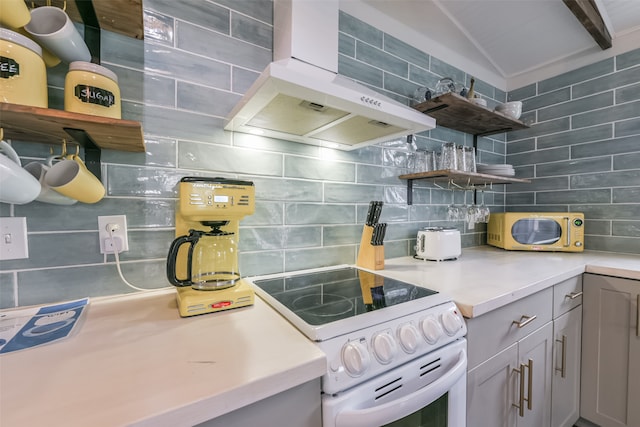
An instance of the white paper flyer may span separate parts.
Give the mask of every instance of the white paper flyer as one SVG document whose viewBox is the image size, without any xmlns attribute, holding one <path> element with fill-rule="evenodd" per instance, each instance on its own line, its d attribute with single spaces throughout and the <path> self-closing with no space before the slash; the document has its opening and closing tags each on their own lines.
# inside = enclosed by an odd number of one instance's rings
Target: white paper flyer
<svg viewBox="0 0 640 427">
<path fill-rule="evenodd" d="M 50 343 L 68 337 L 78 324 L 89 303 L 89 298 L 47 306 L 1 311 L 0 316 L 0 354 L 26 349 Z"/>
</svg>

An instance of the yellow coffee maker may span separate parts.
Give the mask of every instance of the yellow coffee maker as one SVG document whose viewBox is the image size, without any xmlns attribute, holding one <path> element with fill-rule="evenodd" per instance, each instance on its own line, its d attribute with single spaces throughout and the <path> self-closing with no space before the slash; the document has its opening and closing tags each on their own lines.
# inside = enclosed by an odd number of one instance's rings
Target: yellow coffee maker
<svg viewBox="0 0 640 427">
<path fill-rule="evenodd" d="M 255 209 L 255 190 L 252 182 L 222 178 L 184 177 L 179 184 L 179 199 L 176 211 L 176 239 L 172 242 L 167 259 L 167 278 L 177 289 L 177 300 L 180 316 L 185 317 L 252 305 L 254 301 L 254 293 L 250 285 L 241 279 L 238 267 L 238 244 L 239 222 L 244 216 L 253 214 Z"/>
</svg>

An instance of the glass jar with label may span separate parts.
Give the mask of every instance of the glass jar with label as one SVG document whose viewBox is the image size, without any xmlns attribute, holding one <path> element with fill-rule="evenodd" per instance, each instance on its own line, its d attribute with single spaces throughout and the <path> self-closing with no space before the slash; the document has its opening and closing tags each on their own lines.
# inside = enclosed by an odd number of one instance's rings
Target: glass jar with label
<svg viewBox="0 0 640 427">
<path fill-rule="evenodd" d="M 75 61 L 70 63 L 68 72 L 65 79 L 64 102 L 64 109 L 67 111 L 107 117 L 121 119 L 121 101 L 117 75 L 109 69 L 93 63 L 79 61 Z"/>
<path fill-rule="evenodd" d="M 42 49 L 38 44 L 26 37 L 13 31 L 0 27 L 0 101 L 9 103 L 48 108 L 48 99 L 45 64 L 42 58 Z"/>
</svg>

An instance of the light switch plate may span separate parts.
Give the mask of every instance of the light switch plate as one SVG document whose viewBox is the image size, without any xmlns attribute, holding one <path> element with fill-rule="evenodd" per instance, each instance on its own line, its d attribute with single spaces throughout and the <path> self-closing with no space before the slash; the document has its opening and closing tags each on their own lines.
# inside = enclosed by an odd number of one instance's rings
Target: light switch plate
<svg viewBox="0 0 640 427">
<path fill-rule="evenodd" d="M 27 230 L 26 217 L 2 217 L 0 220 L 0 260 L 24 259 L 29 257 L 28 250 Z"/>
</svg>

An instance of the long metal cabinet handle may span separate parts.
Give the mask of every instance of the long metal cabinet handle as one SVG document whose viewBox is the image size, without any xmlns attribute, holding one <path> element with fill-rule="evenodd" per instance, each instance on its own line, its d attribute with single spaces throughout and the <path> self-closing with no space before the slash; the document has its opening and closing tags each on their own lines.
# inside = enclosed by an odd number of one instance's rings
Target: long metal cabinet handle
<svg viewBox="0 0 640 427">
<path fill-rule="evenodd" d="M 532 410 L 532 394 L 533 388 L 532 384 L 533 378 L 533 360 L 529 358 L 528 365 L 528 384 L 527 405 L 528 410 Z"/>
<path fill-rule="evenodd" d="M 640 337 L 640 292 L 637 296 L 636 315 L 636 337 Z"/>
<path fill-rule="evenodd" d="M 561 343 L 562 345 L 561 363 L 561 367 L 559 368 L 555 368 L 556 371 L 560 371 L 562 379 L 563 378 L 565 378 L 566 374 L 566 359 L 567 351 L 566 353 L 567 341 L 567 337 L 566 335 L 562 335 L 562 340 L 556 339 L 556 342 Z"/>
<path fill-rule="evenodd" d="M 571 246 L 571 237 L 570 218 L 568 217 L 564 217 L 566 224 L 565 231 L 566 229 L 566 237 L 565 246 L 567 247 Z"/>
<path fill-rule="evenodd" d="M 536 315 L 532 316 L 522 315 L 519 321 L 514 320 L 511 324 L 516 324 L 518 328 L 522 328 L 530 323 L 536 319 L 537 317 Z"/>
<path fill-rule="evenodd" d="M 572 292 L 568 294 L 565 295 L 565 298 L 568 298 L 572 300 L 577 298 L 583 295 L 583 292 L 581 291 L 579 292 Z"/>
<path fill-rule="evenodd" d="M 526 365 L 521 363 L 520 365 L 520 369 L 513 369 L 513 371 L 519 373 L 519 395 L 518 404 L 512 402 L 512 406 L 518 408 L 518 413 L 520 417 L 524 417 L 524 408 L 525 394 L 524 396 L 525 388 L 525 369 Z"/>
</svg>

